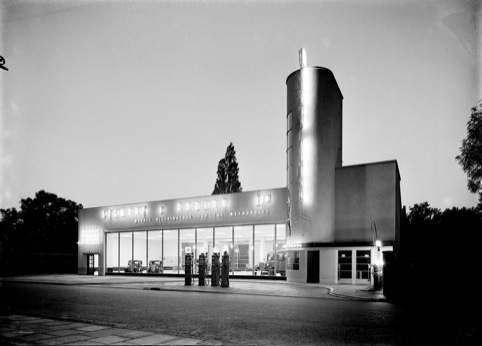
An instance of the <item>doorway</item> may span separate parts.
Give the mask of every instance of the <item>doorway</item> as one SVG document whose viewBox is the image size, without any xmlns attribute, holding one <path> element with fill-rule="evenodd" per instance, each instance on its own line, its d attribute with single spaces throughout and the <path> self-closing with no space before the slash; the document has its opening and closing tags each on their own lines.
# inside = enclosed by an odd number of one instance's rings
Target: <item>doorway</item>
<svg viewBox="0 0 482 346">
<path fill-rule="evenodd" d="M 310 283 L 318 283 L 320 282 L 319 278 L 320 266 L 320 255 L 319 251 L 307 251 L 307 282 Z"/>
<path fill-rule="evenodd" d="M 356 250 L 356 284 L 369 284 L 371 277 L 371 250 Z"/>
<path fill-rule="evenodd" d="M 87 254 L 87 275 L 98 275 L 98 261 L 99 255 L 97 254 Z"/>
</svg>

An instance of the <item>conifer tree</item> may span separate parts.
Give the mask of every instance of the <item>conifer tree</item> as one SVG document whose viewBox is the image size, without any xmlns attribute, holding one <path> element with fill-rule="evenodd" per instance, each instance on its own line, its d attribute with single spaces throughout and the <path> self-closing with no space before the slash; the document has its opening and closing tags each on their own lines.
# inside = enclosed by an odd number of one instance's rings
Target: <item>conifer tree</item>
<svg viewBox="0 0 482 346">
<path fill-rule="evenodd" d="M 230 143 L 227 148 L 226 152 L 225 157 L 220 160 L 218 164 L 217 179 L 212 194 L 224 194 L 229 193 L 242 192 L 242 188 L 239 179 L 239 169 L 236 157 L 236 154 L 233 143 Z"/>
</svg>

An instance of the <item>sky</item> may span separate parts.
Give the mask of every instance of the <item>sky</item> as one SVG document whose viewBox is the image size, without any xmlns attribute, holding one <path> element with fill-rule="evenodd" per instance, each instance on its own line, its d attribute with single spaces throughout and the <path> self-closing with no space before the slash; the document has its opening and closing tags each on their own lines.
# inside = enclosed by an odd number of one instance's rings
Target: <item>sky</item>
<svg viewBox="0 0 482 346">
<path fill-rule="evenodd" d="M 478 1 L 453 0 L 391 1 L 49 1 L 0 0 L 0 55 L 6 60 L 0 72 L 0 208 L 19 207 L 20 199 L 34 196 L 37 191 L 44 190 L 89 207 L 209 195 L 213 191 L 218 163 L 230 142 L 234 144 L 238 161 L 240 180 L 244 191 L 286 186 L 286 77 L 299 68 L 298 50 L 306 48 L 308 66 L 322 66 L 332 71 L 343 94 L 343 166 L 397 159 L 400 171 L 402 204 L 408 207 L 425 201 L 439 209 L 475 206 L 478 198 L 467 190 L 467 177 L 456 160 L 472 107 L 482 98 L 480 78 L 480 6 Z"/>
</svg>

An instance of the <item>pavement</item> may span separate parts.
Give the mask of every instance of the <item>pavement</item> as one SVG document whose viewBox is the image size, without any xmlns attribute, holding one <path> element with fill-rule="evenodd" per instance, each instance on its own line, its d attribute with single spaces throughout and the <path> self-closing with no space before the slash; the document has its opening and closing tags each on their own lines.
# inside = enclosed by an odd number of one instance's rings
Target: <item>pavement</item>
<svg viewBox="0 0 482 346">
<path fill-rule="evenodd" d="M 235 294 L 311 298 L 326 298 L 360 300 L 372 302 L 390 302 L 381 291 L 374 291 L 372 285 L 322 284 L 291 283 L 284 281 L 252 280 L 230 278 L 230 287 L 199 286 L 197 277 L 192 285 L 186 286 L 183 277 L 104 276 L 68 275 L 30 275 L 28 276 L 4 277 L 0 278 L 0 282 L 16 282 L 46 284 L 95 286 L 145 290 L 203 292 L 209 294 Z M 0 317 L 0 344 L 23 345 L 39 344 L 97 345 L 154 345 L 221 345 L 220 341 L 185 338 L 172 335 L 151 333 L 147 331 L 119 328 L 112 326 L 95 324 L 36 316 L 9 315 Z"/>
</svg>

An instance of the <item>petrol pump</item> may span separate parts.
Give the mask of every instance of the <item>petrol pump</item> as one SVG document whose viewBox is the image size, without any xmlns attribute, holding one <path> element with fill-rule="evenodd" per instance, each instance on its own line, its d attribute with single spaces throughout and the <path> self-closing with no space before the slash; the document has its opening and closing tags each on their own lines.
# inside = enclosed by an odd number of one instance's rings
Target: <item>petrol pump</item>
<svg viewBox="0 0 482 346">
<path fill-rule="evenodd" d="M 214 253 L 212 257 L 212 261 L 211 280 L 211 285 L 214 286 L 219 286 L 220 270 L 220 258 L 219 253 Z"/>
<path fill-rule="evenodd" d="M 206 266 L 206 257 L 202 252 L 201 255 L 199 257 L 199 286 L 205 286 L 205 282 Z"/>
<path fill-rule="evenodd" d="M 191 285 L 192 277 L 192 257 L 190 253 L 186 253 L 185 258 L 185 285 Z"/>
<path fill-rule="evenodd" d="M 221 287 L 229 287 L 229 256 L 227 252 L 228 251 L 225 251 L 222 257 L 222 270 Z"/>
</svg>

